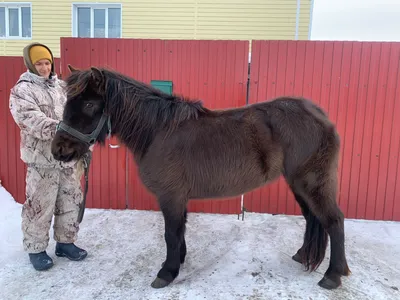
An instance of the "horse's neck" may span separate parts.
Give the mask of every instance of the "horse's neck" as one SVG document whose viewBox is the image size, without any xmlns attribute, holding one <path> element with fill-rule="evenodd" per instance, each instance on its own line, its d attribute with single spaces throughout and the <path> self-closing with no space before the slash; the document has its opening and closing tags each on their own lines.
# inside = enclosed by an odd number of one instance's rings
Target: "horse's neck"
<svg viewBox="0 0 400 300">
<path fill-rule="evenodd" d="M 150 102 L 155 100 L 145 101 L 147 99 L 139 100 L 131 105 L 122 105 L 122 103 L 114 103 L 115 112 L 112 116 L 113 130 L 115 135 L 134 153 L 135 157 L 140 157 L 147 149 L 153 140 L 154 136 L 161 129 L 168 127 L 173 122 L 172 115 L 164 115 L 169 113 L 169 109 L 163 109 L 169 105 L 175 105 L 171 102 L 167 103 L 168 100 L 162 99 L 158 101 L 166 101 L 160 107 L 154 106 L 154 102 Z"/>
<path fill-rule="evenodd" d="M 156 134 L 163 130 L 167 133 L 171 133 L 182 122 L 192 119 L 197 119 L 200 113 L 205 111 L 200 101 L 194 102 L 188 102 L 172 97 L 174 96 L 163 98 L 156 95 L 149 95 L 146 99 L 136 100 L 132 103 L 123 105 L 122 101 L 118 100 L 119 103 L 114 103 L 115 113 L 112 117 L 115 121 L 115 134 L 133 151 L 135 155 L 140 155 L 144 153 L 152 142 Z"/>
</svg>

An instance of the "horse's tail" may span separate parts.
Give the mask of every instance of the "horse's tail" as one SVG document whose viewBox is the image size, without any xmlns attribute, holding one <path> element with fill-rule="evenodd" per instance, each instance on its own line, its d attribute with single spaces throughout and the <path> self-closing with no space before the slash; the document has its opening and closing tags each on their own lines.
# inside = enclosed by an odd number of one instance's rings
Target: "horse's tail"
<svg viewBox="0 0 400 300">
<path fill-rule="evenodd" d="M 308 204 L 304 202 L 302 204 L 307 206 L 307 213 L 305 216 L 307 223 L 306 230 L 304 236 L 304 244 L 302 253 L 300 253 L 302 263 L 307 270 L 313 271 L 317 269 L 323 261 L 325 257 L 329 236 L 319 219 L 312 211 Z M 324 144 L 324 148 L 331 149 L 333 156 L 330 158 L 335 166 L 337 162 L 338 155 L 340 144 L 340 139 L 336 127 L 333 122 L 331 122 L 327 114 L 317 105 L 306 99 L 302 100 L 303 109 L 309 113 L 320 125 L 324 132 L 322 139 L 319 144 Z"/>
<path fill-rule="evenodd" d="M 317 216 L 312 211 L 311 207 L 307 207 L 309 212 L 305 216 L 307 223 L 306 230 L 304 236 L 303 252 L 300 253 L 302 262 L 306 269 L 312 271 L 316 270 L 324 260 L 328 243 L 329 237 L 328 233 Z M 332 169 L 337 168 L 338 158 L 340 147 L 340 138 L 335 125 L 328 117 L 327 113 L 317 105 L 306 99 L 302 100 L 303 109 L 309 113 L 320 125 L 324 133 L 321 138 L 318 148 L 322 146 L 325 152 L 329 152 L 331 156 L 322 160 L 328 159 L 329 162 L 325 162 L 330 166 L 326 168 Z M 303 205 L 310 206 L 306 203 L 303 203 Z M 317 156 L 322 155 L 319 152 Z"/>
<path fill-rule="evenodd" d="M 317 217 L 309 210 L 307 217 L 306 215 L 307 223 L 306 230 L 304 236 L 304 247 L 300 253 L 301 263 L 305 266 L 306 270 L 313 271 L 317 269 L 324 259 L 326 251 L 328 240 L 328 234 Z"/>
</svg>

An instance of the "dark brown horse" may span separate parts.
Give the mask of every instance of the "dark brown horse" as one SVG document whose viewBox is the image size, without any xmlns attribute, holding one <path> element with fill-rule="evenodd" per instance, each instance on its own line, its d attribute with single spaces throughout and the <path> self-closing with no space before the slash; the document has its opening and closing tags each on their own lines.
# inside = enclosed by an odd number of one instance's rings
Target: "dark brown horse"
<svg viewBox="0 0 400 300">
<path fill-rule="evenodd" d="M 204 107 L 200 101 L 190 101 L 176 95 L 168 95 L 148 85 L 113 71 L 105 69 L 92 68 L 87 70 L 76 70 L 70 67 L 71 75 L 66 79 L 67 101 L 63 117 L 52 144 L 52 152 L 55 158 L 62 161 L 69 161 L 78 158 L 88 151 L 88 147 L 95 142 L 104 143 L 108 132 L 115 136 L 132 151 L 143 184 L 156 196 L 165 221 L 165 240 L 167 248 L 166 259 L 152 284 L 153 288 L 162 288 L 171 283 L 179 274 L 180 264 L 184 262 L 186 254 L 185 229 L 188 201 L 192 199 L 229 197 L 243 194 L 276 180 L 282 173 L 300 206 L 306 221 L 304 243 L 292 258 L 314 271 L 324 259 L 329 234 L 331 242 L 330 264 L 324 276 L 319 282 L 320 286 L 329 289 L 337 288 L 341 283 L 341 276 L 350 274 L 345 255 L 344 217 L 336 202 L 337 190 L 337 169 L 340 140 L 335 128 L 321 109 L 310 101 L 300 98 L 284 97 L 239 108 L 220 110 L 211 110 Z"/>
</svg>

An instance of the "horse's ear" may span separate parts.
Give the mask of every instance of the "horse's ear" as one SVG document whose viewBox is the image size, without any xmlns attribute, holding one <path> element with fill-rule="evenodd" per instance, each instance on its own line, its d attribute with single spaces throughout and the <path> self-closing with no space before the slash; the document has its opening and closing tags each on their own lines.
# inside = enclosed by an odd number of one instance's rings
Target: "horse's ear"
<svg viewBox="0 0 400 300">
<path fill-rule="evenodd" d="M 71 73 L 73 73 L 79 70 L 80 69 L 75 68 L 69 64 L 68 63 L 68 68 Z"/>
<path fill-rule="evenodd" d="M 91 67 L 92 74 L 92 78 L 95 84 L 99 87 L 100 87 L 104 80 L 104 77 L 102 71 L 95 67 Z"/>
</svg>

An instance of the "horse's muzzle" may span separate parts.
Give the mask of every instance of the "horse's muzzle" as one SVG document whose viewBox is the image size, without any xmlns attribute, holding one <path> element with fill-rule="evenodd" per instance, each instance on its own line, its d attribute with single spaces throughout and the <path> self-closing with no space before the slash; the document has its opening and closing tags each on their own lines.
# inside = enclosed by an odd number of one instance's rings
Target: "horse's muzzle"
<svg viewBox="0 0 400 300">
<path fill-rule="evenodd" d="M 51 147 L 51 152 L 54 158 L 59 161 L 65 162 L 69 162 L 75 159 L 77 159 L 86 152 L 88 147 L 84 144 L 77 140 L 72 140 L 69 136 L 62 132 L 57 132 L 52 142 Z"/>
<path fill-rule="evenodd" d="M 68 162 L 74 159 L 77 155 L 76 156 L 76 151 L 73 149 L 69 149 L 63 146 L 57 145 L 59 146 L 56 146 L 52 147 L 51 151 L 54 158 L 55 159 L 59 161 L 66 162 Z"/>
</svg>

